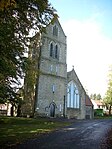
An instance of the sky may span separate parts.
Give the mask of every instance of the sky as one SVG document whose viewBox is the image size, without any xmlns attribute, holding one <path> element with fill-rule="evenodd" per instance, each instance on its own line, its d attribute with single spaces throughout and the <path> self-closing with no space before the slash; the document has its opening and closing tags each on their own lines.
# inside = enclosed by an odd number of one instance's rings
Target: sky
<svg viewBox="0 0 112 149">
<path fill-rule="evenodd" d="M 103 98 L 105 94 L 107 89 L 108 75 L 109 71 L 109 67 L 112 63 L 112 0 L 59 0 L 49 0 L 49 1 L 56 10 L 59 17 L 59 20 L 67 38 L 67 70 L 70 71 L 74 65 L 74 70 L 75 70 L 83 86 L 88 92 L 89 95 L 94 93 L 98 94 L 100 93 Z"/>
</svg>

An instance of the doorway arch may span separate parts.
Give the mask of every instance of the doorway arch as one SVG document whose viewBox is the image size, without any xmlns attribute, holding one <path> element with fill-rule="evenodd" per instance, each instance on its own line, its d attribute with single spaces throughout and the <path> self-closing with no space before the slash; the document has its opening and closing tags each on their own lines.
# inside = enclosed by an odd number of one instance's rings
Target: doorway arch
<svg viewBox="0 0 112 149">
<path fill-rule="evenodd" d="M 49 107 L 50 109 L 50 117 L 55 117 L 55 113 L 56 105 L 54 102 L 52 102 Z"/>
</svg>

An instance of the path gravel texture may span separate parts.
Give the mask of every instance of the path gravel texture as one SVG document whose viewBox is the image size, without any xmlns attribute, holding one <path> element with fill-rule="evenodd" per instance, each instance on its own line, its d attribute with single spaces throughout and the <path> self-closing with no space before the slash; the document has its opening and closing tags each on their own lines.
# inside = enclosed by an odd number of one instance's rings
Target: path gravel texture
<svg viewBox="0 0 112 149">
<path fill-rule="evenodd" d="M 108 144 L 107 143 L 106 141 L 107 135 L 110 129 L 112 129 L 112 120 L 75 120 L 73 124 L 64 128 L 62 128 L 54 132 L 47 134 L 42 135 L 34 139 L 29 140 L 25 142 L 14 147 L 14 148 L 19 149 L 112 149 L 112 146 Z"/>
</svg>

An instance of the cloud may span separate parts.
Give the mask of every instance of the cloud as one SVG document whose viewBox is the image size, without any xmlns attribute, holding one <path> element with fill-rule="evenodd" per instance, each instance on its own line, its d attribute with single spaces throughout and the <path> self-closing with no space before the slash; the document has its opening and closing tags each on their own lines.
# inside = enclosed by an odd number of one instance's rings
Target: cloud
<svg viewBox="0 0 112 149">
<path fill-rule="evenodd" d="M 105 91 L 106 91 L 108 67 L 111 63 L 112 65 L 112 57 L 111 59 L 112 51 L 112 40 L 104 36 L 103 33 L 102 29 L 100 24 L 99 24 L 93 20 L 90 19 L 90 20 L 83 21 L 83 22 L 75 20 L 69 20 L 69 21 L 62 24 L 64 31 L 67 36 L 67 58 L 68 72 L 72 67 L 73 64 L 75 69 L 78 76 L 81 81 L 83 86 L 87 88 L 89 91 L 89 93 L 100 93 L 104 95 Z"/>
</svg>

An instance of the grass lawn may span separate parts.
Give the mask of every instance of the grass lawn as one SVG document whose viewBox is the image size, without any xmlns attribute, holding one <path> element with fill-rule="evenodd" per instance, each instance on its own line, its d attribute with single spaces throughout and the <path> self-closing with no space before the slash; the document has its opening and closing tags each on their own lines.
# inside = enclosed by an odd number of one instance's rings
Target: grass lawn
<svg viewBox="0 0 112 149">
<path fill-rule="evenodd" d="M 31 118 L 25 118 L 9 117 L 0 117 L 0 146 L 5 148 L 14 144 L 19 143 L 29 138 L 33 138 L 42 133 L 49 133 L 49 132 L 54 130 L 60 127 L 62 127 L 66 126 L 70 124 L 70 122 L 53 121 L 52 119 L 40 118 L 35 119 Z"/>
<path fill-rule="evenodd" d="M 94 119 L 112 119 L 112 116 L 95 116 Z"/>
</svg>

